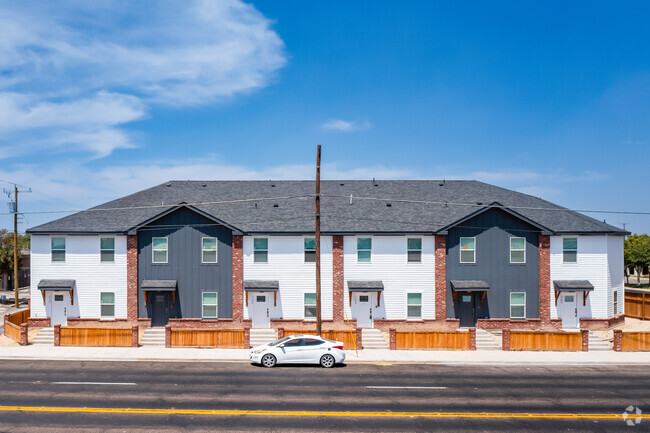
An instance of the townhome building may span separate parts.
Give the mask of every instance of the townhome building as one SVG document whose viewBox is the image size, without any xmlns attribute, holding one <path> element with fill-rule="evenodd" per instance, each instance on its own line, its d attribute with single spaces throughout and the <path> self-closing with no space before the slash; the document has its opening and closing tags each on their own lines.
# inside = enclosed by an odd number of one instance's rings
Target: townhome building
<svg viewBox="0 0 650 433">
<path fill-rule="evenodd" d="M 358 328 L 453 329 L 461 327 L 504 329 L 576 328 L 605 329 L 623 321 L 623 241 L 626 231 L 533 196 L 474 181 L 323 181 L 321 188 L 321 285 L 323 322 L 338 325 L 350 323 Z M 314 181 L 171 181 L 30 229 L 32 270 L 30 326 L 40 326 L 127 322 L 144 326 L 274 328 L 314 323 L 316 316 L 314 209 Z"/>
</svg>

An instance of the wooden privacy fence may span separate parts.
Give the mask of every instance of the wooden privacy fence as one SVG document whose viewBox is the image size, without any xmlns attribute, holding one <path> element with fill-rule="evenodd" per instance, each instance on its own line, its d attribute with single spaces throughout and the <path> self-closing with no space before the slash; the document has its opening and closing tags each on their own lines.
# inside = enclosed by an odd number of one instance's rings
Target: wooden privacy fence
<svg viewBox="0 0 650 433">
<path fill-rule="evenodd" d="M 650 291 L 627 289 L 625 289 L 625 316 L 627 317 L 645 320 L 650 320 Z"/>
<path fill-rule="evenodd" d="M 320 332 L 322 337 L 330 340 L 342 342 L 345 350 L 354 350 L 355 348 L 356 330 L 352 330 L 352 334 L 350 331 L 338 330 L 324 330 Z M 296 330 L 284 329 L 284 336 L 296 335 L 300 334 L 311 335 L 316 335 L 315 330 Z"/>
<path fill-rule="evenodd" d="M 246 344 L 245 331 L 239 329 L 235 330 L 213 329 L 176 329 L 172 328 L 170 342 L 172 347 L 209 347 L 232 348 L 245 348 Z"/>
<path fill-rule="evenodd" d="M 650 332 L 639 332 L 623 331 L 618 329 L 614 331 L 614 351 L 650 351 Z"/>
<path fill-rule="evenodd" d="M 138 331 L 131 328 L 112 328 L 90 327 L 61 327 L 55 326 L 55 345 L 66 346 L 90 346 L 113 347 L 131 347 L 133 344 L 133 333 Z M 57 339 L 57 328 L 58 330 L 58 342 Z"/>
<path fill-rule="evenodd" d="M 4 335 L 13 340 L 23 345 L 27 345 L 27 329 L 26 325 L 21 327 L 21 325 L 26 324 L 30 315 L 30 310 L 26 309 L 9 314 L 4 316 Z"/>
<path fill-rule="evenodd" d="M 391 343 L 391 349 L 401 350 L 408 349 L 429 349 L 452 350 L 472 350 L 471 336 L 470 332 L 464 331 L 398 331 L 391 329 L 391 341 L 394 337 L 394 347 Z"/>
<path fill-rule="evenodd" d="M 585 335 L 588 335 L 588 331 L 578 332 L 556 332 L 534 331 L 513 331 L 503 330 L 504 343 L 504 350 L 533 351 L 582 351 L 587 350 L 584 344 Z"/>
</svg>

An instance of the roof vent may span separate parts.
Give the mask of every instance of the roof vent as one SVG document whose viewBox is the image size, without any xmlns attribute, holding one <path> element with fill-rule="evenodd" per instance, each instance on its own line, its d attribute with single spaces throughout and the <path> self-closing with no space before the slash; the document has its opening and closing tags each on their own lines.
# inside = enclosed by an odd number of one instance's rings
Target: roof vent
<svg viewBox="0 0 650 433">
<path fill-rule="evenodd" d="M 443 179 L 442 182 L 439 183 L 439 186 L 445 186 L 446 181 Z"/>
<path fill-rule="evenodd" d="M 476 204 L 480 206 L 481 205 L 483 205 L 483 202 L 477 201 Z"/>
<path fill-rule="evenodd" d="M 276 185 L 275 184 L 271 184 L 271 187 L 275 187 Z"/>
<path fill-rule="evenodd" d="M 386 203 L 386 207 L 392 207 L 392 203 L 388 202 Z"/>
<path fill-rule="evenodd" d="M 170 183 L 167 183 L 166 185 L 167 187 L 171 187 L 172 185 L 171 181 Z"/>
<path fill-rule="evenodd" d="M 340 186 L 344 186 L 345 184 L 344 183 L 340 183 Z"/>
<path fill-rule="evenodd" d="M 203 187 L 206 187 L 207 185 L 208 184 L 204 183 L 200 185 Z"/>
<path fill-rule="evenodd" d="M 276 203 L 272 206 L 275 208 L 278 208 L 279 206 L 280 205 Z"/>
<path fill-rule="evenodd" d="M 258 203 L 256 202 L 255 201 L 254 206 L 257 210 L 258 206 Z"/>
</svg>

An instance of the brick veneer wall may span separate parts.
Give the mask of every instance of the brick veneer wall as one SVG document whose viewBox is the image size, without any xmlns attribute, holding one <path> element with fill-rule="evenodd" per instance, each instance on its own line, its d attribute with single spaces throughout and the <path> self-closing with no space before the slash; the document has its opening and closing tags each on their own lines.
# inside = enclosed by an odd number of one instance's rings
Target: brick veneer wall
<svg viewBox="0 0 650 433">
<path fill-rule="evenodd" d="M 539 237 L 538 258 L 539 262 L 539 319 L 546 323 L 550 323 L 550 310 L 551 306 L 550 301 L 550 290 L 551 286 L 550 273 L 550 236 L 540 234 Z"/>
<path fill-rule="evenodd" d="M 562 323 L 561 319 L 553 319 L 546 322 L 540 319 L 515 320 L 507 319 L 477 319 L 477 328 L 484 329 L 500 329 L 523 330 L 537 330 L 541 331 L 545 330 L 548 331 L 560 329 L 562 327 Z"/>
<path fill-rule="evenodd" d="M 373 322 L 373 328 L 382 330 L 384 332 L 388 332 L 392 327 L 398 331 L 406 330 L 421 331 L 444 331 L 455 330 L 459 328 L 459 319 L 447 319 L 443 321 L 433 320 L 421 320 L 417 321 L 407 320 L 398 320 L 376 319 Z"/>
<path fill-rule="evenodd" d="M 243 316 L 243 303 L 244 299 L 243 286 L 243 235 L 233 235 L 232 238 L 232 319 L 236 322 L 242 322 Z"/>
<path fill-rule="evenodd" d="M 250 321 L 237 321 L 233 319 L 216 319 L 212 320 L 197 318 L 170 318 L 167 325 L 174 329 L 243 329 L 245 325 L 250 326 Z"/>
<path fill-rule="evenodd" d="M 622 330 L 620 329 L 615 329 L 613 332 L 614 335 L 613 348 L 614 351 L 621 352 L 622 350 Z"/>
<path fill-rule="evenodd" d="M 446 315 L 446 286 L 447 282 L 446 277 L 446 236 L 436 235 L 435 238 L 435 318 L 440 324 L 445 323 Z"/>
<path fill-rule="evenodd" d="M 137 235 L 128 235 L 127 238 L 127 318 L 129 321 L 136 322 L 138 318 L 138 240 Z"/>
<path fill-rule="evenodd" d="M 607 330 L 613 327 L 619 326 L 625 322 L 625 314 L 619 314 L 621 315 L 611 317 L 607 319 L 580 319 L 580 328 L 590 330 Z"/>
<path fill-rule="evenodd" d="M 32 317 L 28 318 L 28 326 L 31 328 L 36 328 L 49 327 L 51 326 L 51 322 L 50 318 L 30 318 Z"/>
<path fill-rule="evenodd" d="M 343 235 L 335 235 L 333 238 L 333 320 L 336 322 L 344 322 L 344 256 Z"/>
</svg>

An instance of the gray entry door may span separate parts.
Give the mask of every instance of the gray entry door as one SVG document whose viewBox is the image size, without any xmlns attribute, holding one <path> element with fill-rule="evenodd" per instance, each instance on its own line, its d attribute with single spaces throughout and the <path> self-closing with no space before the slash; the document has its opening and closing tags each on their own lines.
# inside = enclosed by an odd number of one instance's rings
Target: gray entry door
<svg viewBox="0 0 650 433">
<path fill-rule="evenodd" d="M 169 318 L 169 295 L 166 293 L 154 293 L 151 295 L 152 299 L 152 327 L 154 326 L 158 327 L 167 325 Z"/>
<path fill-rule="evenodd" d="M 459 306 L 459 311 L 460 327 L 476 327 L 476 304 L 475 300 L 476 298 L 475 293 L 471 292 L 460 292 L 458 295 L 460 305 Z"/>
</svg>

